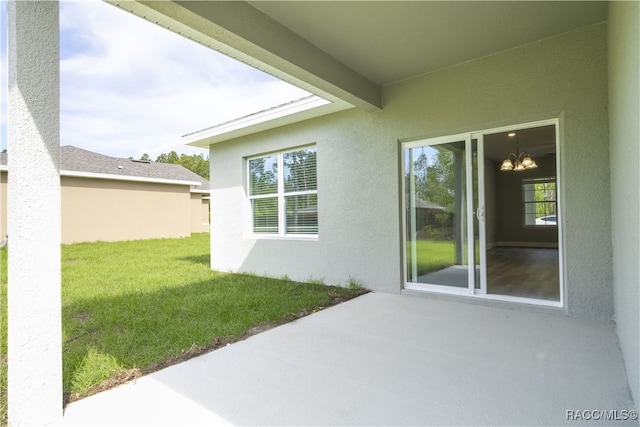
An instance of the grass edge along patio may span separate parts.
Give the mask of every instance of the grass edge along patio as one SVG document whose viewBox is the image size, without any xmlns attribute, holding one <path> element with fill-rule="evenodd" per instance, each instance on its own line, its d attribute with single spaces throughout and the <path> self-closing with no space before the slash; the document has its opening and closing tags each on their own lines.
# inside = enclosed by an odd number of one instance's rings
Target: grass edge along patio
<svg viewBox="0 0 640 427">
<path fill-rule="evenodd" d="M 72 401 L 230 343 L 282 323 L 287 322 L 366 292 L 353 280 L 340 286 L 325 285 L 320 278 L 310 278 L 309 283 L 298 283 L 285 278 L 268 278 L 245 274 L 217 272 L 209 268 L 209 233 L 194 233 L 191 237 L 112 242 L 93 242 L 62 245 L 62 287 L 63 365 L 65 401 Z M 0 419 L 6 421 L 6 307 L 2 307 L 0 320 L 2 347 L 0 358 Z M 6 263 L 9 250 L 3 247 L 0 251 L 0 301 L 6 302 Z"/>
</svg>

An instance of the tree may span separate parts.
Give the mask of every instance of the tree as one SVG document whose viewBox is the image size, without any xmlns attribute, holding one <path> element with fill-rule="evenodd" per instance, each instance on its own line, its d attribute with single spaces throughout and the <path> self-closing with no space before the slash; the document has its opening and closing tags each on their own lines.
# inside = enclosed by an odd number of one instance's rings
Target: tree
<svg viewBox="0 0 640 427">
<path fill-rule="evenodd" d="M 283 154 L 284 178 L 285 191 L 290 192 L 303 191 L 317 189 L 316 149 L 304 149 Z"/>
<path fill-rule="evenodd" d="M 208 180 L 209 178 L 209 159 L 201 154 L 188 155 L 184 154 L 179 155 L 174 151 L 170 151 L 172 152 L 160 154 L 155 161 L 161 163 L 177 164 L 181 165 Z"/>
<path fill-rule="evenodd" d="M 172 152 L 162 154 L 157 157 L 156 162 L 165 163 L 175 164 L 179 164 L 180 158 L 176 152 L 174 151 L 170 151 Z"/>
<path fill-rule="evenodd" d="M 146 161 L 150 162 L 151 160 L 151 159 L 148 153 L 144 153 L 141 157 L 140 160 L 142 161 Z"/>
<path fill-rule="evenodd" d="M 266 158 L 257 158 L 249 161 L 250 183 L 251 195 L 266 194 L 277 193 L 278 179 L 277 162 L 272 164 L 270 169 L 266 168 Z"/>
<path fill-rule="evenodd" d="M 181 154 L 178 163 L 197 174 L 208 179 L 209 177 L 209 161 L 201 154 L 188 156 L 190 155 Z"/>
<path fill-rule="evenodd" d="M 431 202 L 446 208 L 451 208 L 454 201 L 455 187 L 455 174 L 454 170 L 455 156 L 452 151 L 439 150 L 433 155 L 428 157 L 424 154 L 420 154 L 414 161 L 414 170 L 416 195 L 426 201 Z"/>
</svg>

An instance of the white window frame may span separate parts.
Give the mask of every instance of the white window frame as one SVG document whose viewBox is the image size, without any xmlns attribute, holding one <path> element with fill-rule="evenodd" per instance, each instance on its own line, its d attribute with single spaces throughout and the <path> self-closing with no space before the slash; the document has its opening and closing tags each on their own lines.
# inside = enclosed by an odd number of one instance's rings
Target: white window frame
<svg viewBox="0 0 640 427">
<path fill-rule="evenodd" d="M 523 178 L 521 187 L 522 193 L 522 226 L 525 228 L 557 228 L 558 212 L 558 202 L 557 179 L 556 177 L 545 177 L 529 178 Z M 526 206 L 531 204 L 535 205 L 543 203 L 553 203 L 555 207 L 554 209 L 556 218 L 556 224 L 527 224 L 527 211 Z M 555 195 L 554 200 L 546 201 L 526 201 L 525 192 L 525 185 L 530 184 L 535 184 L 536 182 L 545 183 L 555 183 L 555 190 L 554 188 Z"/>
<path fill-rule="evenodd" d="M 315 190 L 310 190 L 291 192 L 285 193 L 284 182 L 284 154 L 307 149 L 315 148 L 317 156 L 317 146 L 314 144 L 286 149 L 281 151 L 267 153 L 246 158 L 247 170 L 247 193 L 249 201 L 249 228 L 251 237 L 256 239 L 267 238 L 282 238 L 291 239 L 314 240 L 318 240 L 318 233 L 312 234 L 308 234 L 286 233 L 286 197 L 303 195 L 318 194 L 317 185 Z M 249 165 L 251 160 L 273 156 L 277 156 L 277 168 L 278 172 L 277 193 L 273 193 L 256 195 L 251 195 L 251 171 Z M 254 233 L 253 201 L 252 200 L 277 197 L 278 203 L 278 233 Z M 316 161 L 316 174 L 317 172 L 317 159 Z"/>
</svg>

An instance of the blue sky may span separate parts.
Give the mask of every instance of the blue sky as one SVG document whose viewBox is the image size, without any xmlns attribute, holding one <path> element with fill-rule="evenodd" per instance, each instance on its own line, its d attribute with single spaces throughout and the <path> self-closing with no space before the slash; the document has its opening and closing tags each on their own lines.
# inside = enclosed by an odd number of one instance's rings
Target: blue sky
<svg viewBox="0 0 640 427">
<path fill-rule="evenodd" d="M 67 1 L 60 1 L 61 79 L 61 145 L 70 145 L 113 156 L 137 158 L 147 152 L 154 160 L 159 154 L 173 150 L 179 153 L 207 153 L 206 150 L 188 147 L 181 142 L 182 135 L 303 97 L 308 93 L 295 87 L 98 0 Z M 6 109 L 1 109 L 0 149 L 6 148 Z M 1 68 L 6 71 L 6 36 L 2 36 Z M 0 97 L 3 105 L 6 99 L 6 74 L 3 70 L 4 81 Z M 1 2 L 2 20 L 5 15 L 5 4 Z"/>
</svg>

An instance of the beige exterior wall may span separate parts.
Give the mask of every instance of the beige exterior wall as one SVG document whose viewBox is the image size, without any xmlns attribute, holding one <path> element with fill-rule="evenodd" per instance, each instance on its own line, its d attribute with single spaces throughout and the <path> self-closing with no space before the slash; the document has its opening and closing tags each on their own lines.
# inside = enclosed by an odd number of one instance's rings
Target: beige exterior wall
<svg viewBox="0 0 640 427">
<path fill-rule="evenodd" d="M 202 194 L 190 194 L 189 187 L 185 185 L 162 184 L 76 177 L 62 177 L 62 243 L 69 243 L 95 241 L 110 241 L 189 236 L 193 232 L 209 232 L 209 199 L 202 199 Z M 7 233 L 7 171 L 0 171 L 0 241 Z"/>
<path fill-rule="evenodd" d="M 0 171 L 0 240 L 2 240 L 7 233 L 7 175 L 7 171 Z"/>
<path fill-rule="evenodd" d="M 69 243 L 92 241 L 109 241 L 180 237 L 190 236 L 191 231 L 191 205 L 189 187 L 185 185 L 179 185 L 109 180 L 74 177 L 62 177 L 62 243 Z"/>
<path fill-rule="evenodd" d="M 203 199 L 208 195 L 196 193 L 192 193 L 190 205 L 191 207 L 191 232 L 195 233 L 204 232 L 209 232 L 209 199 Z"/>
</svg>

